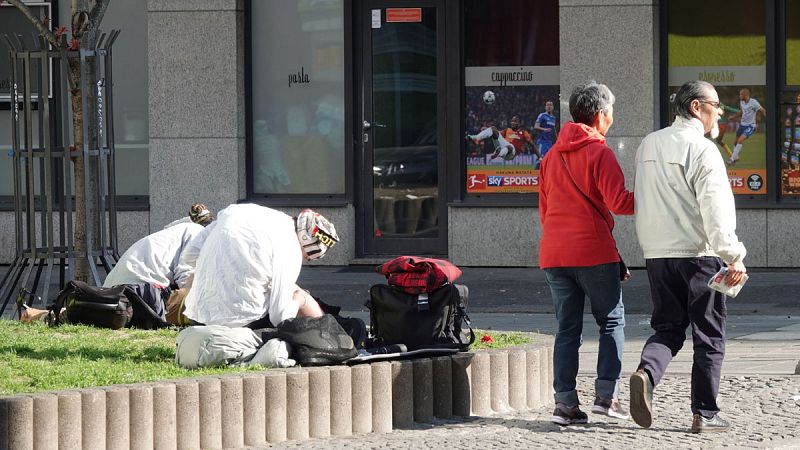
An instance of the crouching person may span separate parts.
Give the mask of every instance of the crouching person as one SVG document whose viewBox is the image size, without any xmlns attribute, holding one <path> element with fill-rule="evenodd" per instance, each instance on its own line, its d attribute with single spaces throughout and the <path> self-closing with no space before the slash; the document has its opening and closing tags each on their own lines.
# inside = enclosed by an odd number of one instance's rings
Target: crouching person
<svg viewBox="0 0 800 450">
<path fill-rule="evenodd" d="M 339 239 L 334 227 L 327 219 L 311 210 L 302 211 L 296 219 L 276 210 L 252 204 L 229 205 L 219 212 L 218 219 L 191 241 L 184 255 L 182 264 L 194 266 L 194 279 L 185 300 L 185 317 L 197 324 L 258 328 L 275 326 L 283 320 L 300 316 L 320 317 L 323 313 L 318 303 L 296 284 L 303 261 L 321 258 Z"/>
<path fill-rule="evenodd" d="M 171 291 L 185 286 L 191 275 L 192 267 L 180 265 L 181 256 L 190 241 L 214 220 L 214 215 L 205 205 L 198 203 L 191 206 L 188 216 L 170 223 L 163 229 L 139 239 L 124 252 L 106 278 L 102 287 L 108 288 L 120 285 L 127 285 L 137 293 L 153 311 L 157 315 L 163 319 L 165 315 L 165 303 Z M 50 311 L 45 309 L 34 309 L 23 304 L 19 319 L 23 322 L 31 322 L 46 318 Z"/>
</svg>

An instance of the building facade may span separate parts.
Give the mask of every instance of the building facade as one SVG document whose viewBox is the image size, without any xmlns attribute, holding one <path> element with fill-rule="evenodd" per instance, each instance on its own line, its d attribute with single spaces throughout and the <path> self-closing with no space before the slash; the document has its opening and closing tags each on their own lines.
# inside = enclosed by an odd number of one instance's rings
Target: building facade
<svg viewBox="0 0 800 450">
<path fill-rule="evenodd" d="M 569 117 L 566 101 L 573 86 L 592 80 L 607 84 L 615 94 L 614 121 L 607 143 L 616 153 L 631 189 L 636 148 L 646 134 L 670 123 L 669 97 L 683 81 L 702 78 L 716 85 L 727 110 L 719 125 L 726 130 L 717 146 L 729 165 L 729 177 L 737 199 L 739 236 L 748 248 L 747 267 L 800 267 L 800 0 L 711 0 L 699 3 L 686 0 L 408 0 L 150 0 L 146 2 L 111 1 L 103 27 L 123 30 L 115 47 L 115 109 L 120 250 L 185 213 L 189 205 L 200 200 L 216 210 L 234 202 L 254 202 L 293 213 L 310 206 L 333 220 L 343 241 L 321 264 L 372 264 L 400 254 L 433 254 L 465 266 L 537 266 L 540 234 L 537 203 L 539 159 Z M 0 212 L 0 263 L 13 259 L 13 215 L 8 164 L 0 160 L 0 196 L 6 199 Z M 631 217 L 618 217 L 614 232 L 622 256 L 631 266 L 644 266 Z M 8 146 L 9 115 L 0 110 L 0 146 Z M 481 130 L 491 126 L 505 139 L 481 138 Z M 51 3 L 65 17 L 69 2 Z M 754 100 L 761 108 L 749 117 Z"/>
</svg>

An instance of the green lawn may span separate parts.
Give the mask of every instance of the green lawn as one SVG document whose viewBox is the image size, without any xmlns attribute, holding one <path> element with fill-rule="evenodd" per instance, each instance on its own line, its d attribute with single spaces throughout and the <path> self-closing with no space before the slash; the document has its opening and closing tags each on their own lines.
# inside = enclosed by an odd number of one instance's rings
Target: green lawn
<svg viewBox="0 0 800 450">
<path fill-rule="evenodd" d="M 180 369 L 174 362 L 177 329 L 151 331 L 128 329 L 118 330 L 100 329 L 86 326 L 64 325 L 57 328 L 49 328 L 43 322 L 28 325 L 9 320 L 0 320 L 0 395 L 4 395 L 143 382 L 226 373 L 264 370 L 260 366 L 248 367 L 231 367 L 195 370 Z M 509 347 L 530 342 L 531 338 L 527 334 L 476 330 L 476 341 L 472 349 Z M 491 335 L 494 343 L 480 343 L 483 335 Z"/>
<path fill-rule="evenodd" d="M 0 320 L 0 395 L 131 383 L 261 369 L 257 368 L 221 368 L 192 371 L 182 369 L 174 363 L 177 329 L 151 331 L 128 329 L 115 331 L 84 326 L 66 325 L 56 328 L 49 328 L 43 323 L 26 325 L 15 321 Z"/>
</svg>

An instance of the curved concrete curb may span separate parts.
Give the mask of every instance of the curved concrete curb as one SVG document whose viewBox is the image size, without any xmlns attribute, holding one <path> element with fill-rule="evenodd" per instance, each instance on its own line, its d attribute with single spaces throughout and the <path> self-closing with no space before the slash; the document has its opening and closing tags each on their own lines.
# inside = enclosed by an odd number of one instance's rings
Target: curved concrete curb
<svg viewBox="0 0 800 450">
<path fill-rule="evenodd" d="M 194 449 L 237 448 L 285 441 L 386 431 L 458 416 L 483 415 L 539 408 L 551 403 L 551 336 L 542 336 L 533 344 L 506 349 L 460 353 L 453 356 L 346 366 L 281 369 L 273 369 L 260 373 L 249 373 L 4 397 L 0 399 L 0 450 L 74 449 Z"/>
</svg>

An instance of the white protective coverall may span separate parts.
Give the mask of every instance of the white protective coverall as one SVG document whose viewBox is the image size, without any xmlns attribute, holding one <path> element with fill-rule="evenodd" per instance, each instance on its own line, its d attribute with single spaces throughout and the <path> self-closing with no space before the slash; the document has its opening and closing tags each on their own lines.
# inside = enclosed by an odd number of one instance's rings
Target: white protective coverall
<svg viewBox="0 0 800 450">
<path fill-rule="evenodd" d="M 181 255 L 189 242 L 204 230 L 203 226 L 190 222 L 180 222 L 176 221 L 169 227 L 144 237 L 133 244 L 120 258 L 105 280 L 103 286 L 108 287 L 124 284 L 130 284 L 149 283 L 164 287 L 168 287 L 173 284 L 183 287 L 190 272 L 187 267 L 179 266 Z"/>
<path fill-rule="evenodd" d="M 299 305 L 293 298 L 303 258 L 293 219 L 284 213 L 268 208 L 252 204 L 229 205 L 218 213 L 217 220 L 212 223 L 189 244 L 181 262 L 182 266 L 195 267 L 193 284 L 185 300 L 185 315 L 192 320 L 207 325 L 244 326 L 268 314 L 273 326 L 286 319 L 296 317 Z"/>
</svg>

